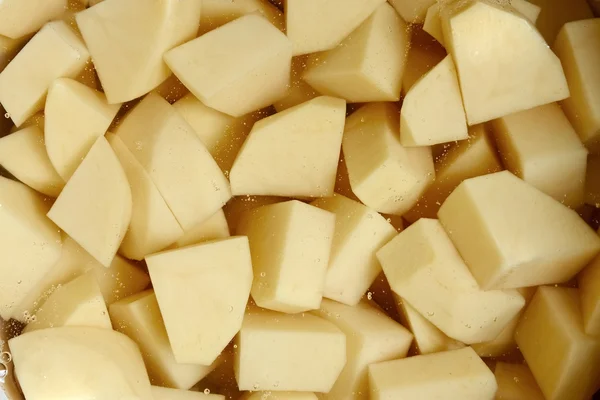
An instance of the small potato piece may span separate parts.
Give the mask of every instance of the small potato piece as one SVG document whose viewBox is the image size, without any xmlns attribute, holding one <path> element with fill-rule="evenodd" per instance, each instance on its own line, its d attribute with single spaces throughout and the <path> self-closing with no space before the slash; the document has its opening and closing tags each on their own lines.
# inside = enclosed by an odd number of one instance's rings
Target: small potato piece
<svg viewBox="0 0 600 400">
<path fill-rule="evenodd" d="M 323 300 L 321 307 L 315 314 L 335 324 L 346 336 L 347 343 L 346 358 L 346 364 L 335 384 L 327 394 L 323 394 L 321 398 L 334 400 L 343 399 L 368 399 L 369 394 L 367 369 L 369 364 L 406 357 L 413 338 L 408 330 L 390 318 L 383 312 L 376 307 L 364 301 L 352 307 L 329 300 Z"/>
<path fill-rule="evenodd" d="M 120 104 L 109 105 L 104 94 L 88 87 L 72 79 L 58 78 L 50 86 L 44 112 L 45 118 L 44 132 L 47 152 L 52 164 L 61 177 L 67 182 L 88 152 L 99 137 L 104 135 L 120 108 Z"/>
<path fill-rule="evenodd" d="M 541 12 L 536 23 L 537 27 L 547 43 L 552 44 L 563 26 L 569 22 L 593 18 L 594 16 L 587 1 L 585 0 L 573 0 L 566 2 L 559 0 L 528 0 L 533 4 L 537 5 L 541 8 Z"/>
<path fill-rule="evenodd" d="M 169 67 L 191 92 L 205 105 L 232 116 L 239 117 L 270 105 L 285 95 L 290 79 L 290 74 L 292 45 L 286 36 L 260 15 L 250 14 L 239 18 L 167 52 L 164 56 L 165 61 Z"/>
<path fill-rule="evenodd" d="M 211 240 L 228 238 L 230 234 L 227 220 L 226 219 L 223 210 L 219 210 L 207 220 L 203 222 L 196 227 L 189 230 L 173 244 L 170 248 L 179 248 Z"/>
<path fill-rule="evenodd" d="M 471 348 L 467 347 L 462 349 L 412 357 L 369 365 L 370 400 L 390 400 L 394 399 L 411 400 L 433 399 L 437 398 L 449 400 L 493 400 L 497 387 L 494 375 Z"/>
<path fill-rule="evenodd" d="M 529 368 L 525 365 L 519 364 L 510 364 L 502 362 L 498 362 L 495 367 L 494 373 L 498 387 L 496 395 L 496 400 L 545 400 L 545 399 Z"/>
<path fill-rule="evenodd" d="M 438 212 L 439 219 L 482 289 L 505 289 L 566 282 L 575 276 L 600 250 L 600 239 L 576 213 L 507 171 L 469 179 L 460 184 L 446 200 Z"/>
<path fill-rule="evenodd" d="M 555 102 L 509 115 L 493 121 L 494 132 L 497 144 L 503 163 L 508 170 L 528 183 L 562 203 L 574 209 L 582 205 L 584 201 L 585 181 L 587 158 L 587 151 L 561 109 Z"/>
<path fill-rule="evenodd" d="M 54 79 L 62 77 L 74 78 L 85 66 L 89 58 L 89 54 L 82 41 L 63 21 L 55 21 L 47 24 L 33 37 L 0 74 L 0 101 L 17 127 L 37 112 L 43 110 L 47 92 Z"/>
<path fill-rule="evenodd" d="M 289 108 L 310 100 L 319 96 L 316 90 L 302 79 L 304 72 L 308 65 L 308 56 L 297 56 L 292 58 L 290 81 L 290 86 L 285 96 L 276 101 L 273 105 L 277 112 L 283 111 Z"/>
<path fill-rule="evenodd" d="M 123 299 L 110 305 L 109 309 L 110 317 L 115 329 L 131 338 L 139 347 L 147 369 L 150 379 L 153 384 L 180 389 L 188 389 L 207 375 L 216 367 L 215 363 L 209 366 L 194 364 L 179 364 L 175 360 L 155 295 L 153 290 L 148 290 Z"/>
<path fill-rule="evenodd" d="M 240 400 L 301 400 L 318 400 L 318 396 L 313 393 L 309 392 L 281 392 L 269 391 L 267 392 L 250 392 L 245 396 L 243 396 Z"/>
<path fill-rule="evenodd" d="M 578 291 L 574 289 L 555 287 L 539 287 L 518 325 L 515 336 L 518 346 L 547 400 L 569 399 L 576 400 L 589 399 L 596 390 L 600 373 L 600 338 L 584 334 Z"/>
<path fill-rule="evenodd" d="M 254 276 L 252 287 L 252 299 L 261 307 L 282 312 L 295 313 L 319 308 L 322 299 L 328 263 L 334 235 L 336 214 L 294 200 L 272 205 L 268 205 L 246 212 L 237 226 L 236 234 L 248 236 L 252 257 Z"/>
<path fill-rule="evenodd" d="M 581 306 L 583 318 L 584 329 L 587 335 L 600 336 L 600 255 L 594 261 L 581 272 L 578 278 L 579 289 L 581 297 Z"/>
<path fill-rule="evenodd" d="M 581 140 L 592 154 L 600 154 L 600 78 L 597 73 L 597 67 L 600 63 L 600 18 L 586 20 L 567 23 L 561 30 L 553 46 L 556 53 L 562 62 L 572 96 L 562 102 L 565 113 L 573 125 Z"/>
<path fill-rule="evenodd" d="M 587 165 L 585 183 L 585 203 L 592 206 L 596 208 L 600 208 L 600 155 L 596 156 L 589 156 L 587 161 Z"/>
<path fill-rule="evenodd" d="M 411 41 L 402 79 L 402 90 L 405 95 L 413 85 L 423 76 L 442 61 L 446 57 L 446 53 L 443 47 L 438 43 L 423 29 L 413 26 L 411 29 Z M 437 5 L 431 6 L 436 8 Z"/>
<path fill-rule="evenodd" d="M 109 104 L 120 103 L 132 100 L 145 94 L 158 86 L 172 74 L 163 61 L 163 53 L 195 37 L 200 19 L 201 0 L 106 0 L 81 12 L 76 15 L 77 24 L 90 51 Z"/>
<path fill-rule="evenodd" d="M 318 199 L 310 204 L 316 207 L 336 214 L 335 231 L 326 276 L 323 296 L 351 306 L 356 306 L 382 269 L 374 253 L 396 235 L 397 231 L 384 217 L 360 203 L 336 194 L 332 197 Z"/>
<path fill-rule="evenodd" d="M 240 390 L 289 391 L 300 391 L 329 392 L 342 370 L 346 362 L 346 335 L 332 323 L 310 314 L 296 315 L 285 314 L 254 308 L 245 315 L 241 329 L 236 338 L 237 349 L 234 366 L 236 379 Z"/>
<path fill-rule="evenodd" d="M 468 124 L 473 125 L 569 97 L 569 88 L 560 61 L 549 48 L 539 33 L 531 23 L 509 5 L 504 5 L 498 0 L 453 0 L 444 5 L 440 12 L 446 46 L 454 61 L 458 73 Z"/>
<path fill-rule="evenodd" d="M 333 193 L 345 119 L 345 101 L 334 97 L 321 96 L 259 121 L 255 124 L 243 145 L 231 169 L 230 178 L 233 195 L 268 195 L 298 197 L 318 197 L 331 196 Z"/>
<path fill-rule="evenodd" d="M 385 2 L 385 0 L 285 0 L 286 33 L 293 45 L 293 56 L 318 52 L 332 49 L 336 46 L 373 13 L 376 8 Z"/>
<path fill-rule="evenodd" d="M 252 282 L 252 265 L 248 240 L 244 237 L 233 237 L 179 249 L 158 253 L 145 258 L 161 312 L 163 317 L 175 359 L 179 363 L 211 365 L 239 330 L 249 296 Z M 194 314 L 199 317 L 191 318 Z"/>
<path fill-rule="evenodd" d="M 59 230 L 45 215 L 50 205 L 36 192 L 22 184 L 0 176 L 0 232 L 3 239 L 0 242 L 0 250 L 3 260 L 0 264 L 0 316 L 6 320 L 15 315 L 14 308 L 27 297 L 59 259 L 61 255 L 61 240 Z"/>
<path fill-rule="evenodd" d="M 132 200 L 130 187 L 124 171 L 106 139 L 102 136 L 98 139 L 66 185 L 47 215 L 54 222 L 103 265 L 109 267 L 125 235 L 131 219 L 132 209 Z"/>
<path fill-rule="evenodd" d="M 430 147 L 406 148 L 401 145 L 398 135 L 399 127 L 399 114 L 397 109 L 392 103 L 373 103 L 362 107 L 348 118 L 343 138 L 343 150 L 351 187 L 354 194 L 366 205 L 379 212 L 397 215 L 402 215 L 416 204 L 419 198 L 435 178 L 433 161 Z"/>
<path fill-rule="evenodd" d="M 44 143 L 44 132 L 35 126 L 30 126 L 6 136 L 0 139 L 0 165 L 21 181 L 39 192 L 51 197 L 57 197 L 65 185 L 65 181 L 57 174 L 48 157 Z"/>
<path fill-rule="evenodd" d="M 302 78 L 320 93 L 339 97 L 351 102 L 398 101 L 400 97 L 402 77 L 404 70 L 409 40 L 409 31 L 406 24 L 389 4 L 385 1 L 365 21 L 335 48 L 326 52 L 311 55 L 308 60 L 308 66 Z"/>
<path fill-rule="evenodd" d="M 44 24 L 61 16 L 67 8 L 67 0 L 46 0 L 42 1 L 26 0 L 5 0 L 0 3 L 0 35 L 8 37 L 13 39 L 17 39 L 33 33 L 40 29 Z"/>
<path fill-rule="evenodd" d="M 541 11 L 541 7 L 528 0 L 511 0 L 512 7 L 522 14 L 535 25 L 539 16 Z"/>
<path fill-rule="evenodd" d="M 389 0 L 390 3 L 405 21 L 409 23 L 416 24 L 423 23 L 428 9 L 435 3 L 435 0 Z"/>
<path fill-rule="evenodd" d="M 216 394 L 207 394 L 200 392 L 185 390 L 167 388 L 163 387 L 153 386 L 151 388 L 152 392 L 153 400 L 219 400 L 225 400 L 225 396 Z"/>
<path fill-rule="evenodd" d="M 150 384 L 142 359 L 136 344 L 124 335 L 108 329 L 87 327 L 60 327 L 29 332 L 8 341 L 20 385 L 27 399 L 46 400 L 61 398 L 131 399 L 152 400 Z"/>
<path fill-rule="evenodd" d="M 198 36 L 202 35 L 242 16 L 253 13 L 259 13 L 263 16 L 277 28 L 283 32 L 285 28 L 285 20 L 282 12 L 267 0 L 237 0 L 233 1 L 213 0 L 202 0 L 202 8 Z"/>
<path fill-rule="evenodd" d="M 440 9 L 438 4 L 434 2 L 427 10 L 423 26 L 423 30 L 428 33 L 434 38 L 443 46 L 445 46 L 445 42 L 443 34 L 443 30 L 440 17 Z"/>
</svg>

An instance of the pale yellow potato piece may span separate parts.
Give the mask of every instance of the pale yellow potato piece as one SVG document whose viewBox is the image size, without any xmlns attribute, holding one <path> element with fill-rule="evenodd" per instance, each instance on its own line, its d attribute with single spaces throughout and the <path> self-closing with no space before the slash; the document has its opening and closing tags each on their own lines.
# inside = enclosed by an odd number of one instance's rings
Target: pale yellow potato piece
<svg viewBox="0 0 600 400">
<path fill-rule="evenodd" d="M 469 344 L 493 340 L 518 313 L 525 304 L 523 297 L 515 290 L 497 290 L 483 291 L 479 287 L 439 222 L 435 220 L 422 218 L 402 232 L 394 239 L 376 253 L 392 290 L 410 304 L 423 316 L 451 338 Z"/>
<path fill-rule="evenodd" d="M 336 214 L 335 229 L 326 275 L 323 296 L 351 306 L 356 305 L 380 272 L 381 268 L 374 253 L 396 235 L 397 231 L 384 217 L 360 203 L 335 193 L 334 197 L 323 198 L 313 201 L 311 205 Z"/>
<path fill-rule="evenodd" d="M 600 209 L 600 155 L 596 156 L 589 156 L 587 161 L 587 165 L 585 181 L 585 203 Z"/>
<path fill-rule="evenodd" d="M 539 5 L 534 4 L 535 0 L 531 2 L 528 0 L 511 0 L 510 5 L 511 3 L 512 7 L 522 14 L 535 25 L 542 9 Z"/>
<path fill-rule="evenodd" d="M 208 219 L 197 226 L 184 233 L 170 248 L 178 248 L 201 243 L 201 242 L 218 239 L 223 239 L 230 236 L 229 226 L 223 210 L 221 209 Z"/>
<path fill-rule="evenodd" d="M 131 188 L 132 202 L 132 208 L 131 221 L 119 249 L 125 257 L 136 260 L 142 260 L 146 255 L 160 251 L 172 244 L 183 236 L 184 232 L 153 182 L 150 176 L 119 137 L 113 134 L 107 134 L 106 137 L 122 166 Z"/>
<path fill-rule="evenodd" d="M 207 219 L 222 207 L 231 197 L 229 183 L 208 151 L 192 128 L 170 104 L 155 93 L 150 93 L 123 120 L 115 132 L 146 171 L 184 231 L 189 230 Z"/>
<path fill-rule="evenodd" d="M 335 97 L 321 96 L 256 122 L 235 160 L 230 173 L 231 188 L 234 195 L 269 195 L 299 197 L 318 197 L 331 196 L 334 190 L 338 161 L 342 140 L 346 107 L 345 101 Z"/>
<path fill-rule="evenodd" d="M 170 103 L 173 104 L 181 99 L 189 93 L 189 91 L 177 77 L 173 73 L 153 91 L 158 94 Z"/>
<path fill-rule="evenodd" d="M 61 243 L 60 232 L 57 228 L 45 215 L 50 205 L 36 192 L 22 184 L 0 176 L 0 231 L 3 238 L 0 242 L 0 252 L 4 260 L 0 264 L 0 273 L 3 277 L 0 281 L 0 315 L 3 319 L 7 320 L 15 314 L 13 308 L 18 306 L 29 294 L 58 260 L 61 254 Z"/>
<path fill-rule="evenodd" d="M 435 2 L 435 0 L 389 0 L 390 3 L 400 15 L 406 22 L 415 24 L 424 23 L 427 11 Z"/>
<path fill-rule="evenodd" d="M 21 49 L 30 37 L 26 36 L 15 39 L 13 39 L 0 35 L 0 73 Z"/>
<path fill-rule="evenodd" d="M 566 282 L 582 269 L 600 250 L 600 239 L 575 212 L 508 172 L 504 171 L 466 180 L 460 184 L 446 200 L 438 212 L 439 219 L 482 289 L 514 288 Z"/>
<path fill-rule="evenodd" d="M 404 148 L 399 141 L 399 114 L 396 106 L 390 103 L 375 103 L 364 106 L 348 118 L 343 139 L 343 150 L 351 187 L 354 194 L 366 205 L 379 212 L 402 215 L 416 204 L 419 198 L 436 177 L 430 147 Z"/>
<path fill-rule="evenodd" d="M 89 53 L 80 38 L 62 20 L 46 24 L 24 47 L 6 67 L 0 74 L 0 101 L 17 127 L 37 112 L 43 110 L 47 92 L 54 79 L 61 77 L 74 78 L 85 66 L 89 58 Z"/>
<path fill-rule="evenodd" d="M 254 308 L 245 315 L 241 329 L 236 338 L 236 347 L 234 368 L 237 383 L 240 390 L 285 391 L 300 391 L 329 392 L 346 364 L 346 335 L 332 323 L 310 314 L 295 315 L 285 314 Z"/>
<path fill-rule="evenodd" d="M 66 326 L 80 326 L 112 329 L 105 301 L 95 278 L 92 273 L 88 273 L 58 287 L 53 292 L 36 312 L 23 331 L 25 333 L 36 330 Z"/>
<path fill-rule="evenodd" d="M 158 86 L 170 76 L 170 71 L 163 61 L 163 53 L 195 37 L 200 19 L 201 0 L 153 0 L 149 2 L 145 0 L 107 0 L 76 15 L 77 24 L 90 51 L 101 82 L 109 103 L 121 103 L 142 96 Z"/>
<path fill-rule="evenodd" d="M 592 337 L 584 333 L 578 291 L 574 289 L 555 287 L 539 287 L 518 325 L 515 336 L 518 346 L 547 400 L 561 399 L 584 400 L 590 398 L 597 387 L 600 370 L 600 337 Z"/>
<path fill-rule="evenodd" d="M 9 345 L 20 385 L 26 398 L 44 400 L 63 398 L 129 399 L 152 400 L 150 384 L 140 353 L 135 343 L 124 335 L 108 329 L 87 327 L 60 327 L 51 329 L 45 329 L 27 333 L 10 340 Z"/>
<path fill-rule="evenodd" d="M 584 204 L 585 181 L 587 158 L 587 152 L 569 121 L 557 103 L 551 103 L 539 107 L 509 115 L 493 121 L 494 132 L 501 159 L 508 170 L 528 183 L 562 203 L 574 209 Z"/>
<path fill-rule="evenodd" d="M 328 51 L 311 55 L 308 60 L 308 67 L 303 75 L 303 79 L 320 93 L 339 97 L 351 102 L 398 101 L 400 97 L 402 77 L 404 70 L 409 42 L 409 31 L 406 24 L 389 4 L 385 1 L 365 21 L 336 47 Z"/>
<path fill-rule="evenodd" d="M 600 336 L 600 255 L 593 262 L 582 271 L 578 277 L 578 282 L 581 299 L 581 307 L 585 332 L 589 335 Z"/>
<path fill-rule="evenodd" d="M 411 41 L 402 78 L 402 90 L 404 94 L 424 75 L 443 60 L 446 55 L 444 48 L 426 32 L 416 26 L 411 26 Z"/>
<path fill-rule="evenodd" d="M 59 176 L 49 160 L 44 143 L 44 132 L 35 126 L 31 126 L 1 138 L 0 139 L 0 164 L 15 177 L 32 188 L 50 197 L 57 197 L 65 185 L 65 181 Z"/>
<path fill-rule="evenodd" d="M 267 106 L 285 95 L 289 84 L 292 52 L 292 45 L 285 35 L 260 15 L 250 14 L 239 18 L 167 52 L 164 58 L 169 67 L 191 92 L 206 105 L 234 117 L 239 117 Z"/>
<path fill-rule="evenodd" d="M 396 399 L 411 400 L 432 399 L 437 398 L 451 400 L 493 400 L 496 392 L 497 386 L 494 376 L 487 366 L 469 346 L 461 349 L 372 364 L 369 368 L 370 400 L 386 400 Z"/>
<path fill-rule="evenodd" d="M 436 159 L 435 166 L 436 179 L 420 198 L 415 206 L 403 216 L 412 223 L 422 217 L 427 218 L 435 218 L 440 207 L 453 190 L 463 181 L 470 178 L 500 171 L 503 169 L 497 156 L 493 140 L 486 132 L 484 125 L 480 124 L 469 128 L 469 138 L 449 147 L 447 151 L 440 157 Z"/>
<path fill-rule="evenodd" d="M 239 400 L 317 400 L 318 398 L 316 394 L 309 392 L 280 392 L 270 391 L 262 392 L 249 392 Z"/>
<path fill-rule="evenodd" d="M 176 362 L 211 365 L 239 330 L 249 296 L 252 282 L 252 264 L 248 239 L 244 237 L 233 237 L 160 253 L 145 258 Z M 200 318 L 189 318 L 195 314 Z"/>
<path fill-rule="evenodd" d="M 468 135 L 468 129 L 457 76 L 453 61 L 450 56 L 446 56 L 441 62 L 428 72 L 412 86 L 405 96 L 402 104 L 400 116 L 400 141 L 403 146 L 430 146 L 436 144 L 466 139 Z"/>
<path fill-rule="evenodd" d="M 509 5 L 503 5 L 497 0 L 453 0 L 441 8 L 440 12 L 446 46 L 457 68 L 468 124 L 473 125 L 569 97 L 569 88 L 560 61 L 548 46 L 533 24 Z"/>
<path fill-rule="evenodd" d="M 225 396 L 216 394 L 206 394 L 202 392 L 198 392 L 186 390 L 168 388 L 156 386 L 151 387 L 152 392 L 153 400 L 209 400 L 211 399 L 218 400 L 216 399 L 225 400 Z"/>
<path fill-rule="evenodd" d="M 290 78 L 290 86 L 286 94 L 274 103 L 273 105 L 277 112 L 283 111 L 289 108 L 312 99 L 319 96 L 318 92 L 302 79 L 305 71 L 308 65 L 308 56 L 297 56 L 292 58 Z"/>
<path fill-rule="evenodd" d="M 252 284 L 252 299 L 261 307 L 282 312 L 295 313 L 319 308 L 323 294 L 327 270 L 334 238 L 336 215 L 332 213 L 296 200 L 265 206 L 245 212 L 236 228 L 236 234 L 248 236 L 252 257 L 252 265 L 254 272 L 254 280 Z"/>
<path fill-rule="evenodd" d="M 237 0 L 233 1 L 213 0 L 202 0 L 202 6 L 200 22 L 200 27 L 198 33 L 199 36 L 247 14 L 255 13 L 259 13 L 263 16 L 276 27 L 283 32 L 285 28 L 285 20 L 282 12 L 267 0 Z"/>
<path fill-rule="evenodd" d="M 440 16 L 440 9 L 438 4 L 434 2 L 427 10 L 425 18 L 423 25 L 423 30 L 428 33 L 434 38 L 443 46 L 445 46 L 445 42 L 443 32 Z"/>
<path fill-rule="evenodd" d="M 235 196 L 223 207 L 223 211 L 227 220 L 231 233 L 236 232 L 240 219 L 246 211 L 260 207 L 264 205 L 268 205 L 290 200 L 289 198 L 273 196 Z"/>
<path fill-rule="evenodd" d="M 554 43 L 553 47 L 563 65 L 571 93 L 571 97 L 562 102 L 565 113 L 573 125 L 581 140 L 593 154 L 600 154 L 600 78 L 597 73 L 597 67 L 600 62 L 600 18 L 571 22 L 564 25 Z"/>
<path fill-rule="evenodd" d="M 34 33 L 41 28 L 45 23 L 55 19 L 63 14 L 67 8 L 67 0 L 46 0 L 41 2 L 29 0 L 5 0 L 0 3 L 0 35 L 15 39 Z"/>
<path fill-rule="evenodd" d="M 293 56 L 333 49 L 339 44 L 366 19 L 371 15 L 376 8 L 385 2 L 385 0 L 285 0 L 284 6 L 286 21 L 286 33 L 293 45 Z"/>
<path fill-rule="evenodd" d="M 49 88 L 44 112 L 45 118 L 45 124 L 44 128 L 46 147 L 50 161 L 60 176 L 67 182 L 88 152 L 99 137 L 104 135 L 120 108 L 120 104 L 109 105 L 104 94 L 90 88 L 83 84 L 71 79 L 59 78 L 54 81 Z"/>
<path fill-rule="evenodd" d="M 545 399 L 531 372 L 527 366 L 522 364 L 511 364 L 503 362 L 499 362 L 495 365 L 494 373 L 498 387 L 496 395 L 496 400 L 545 400 Z"/>
<path fill-rule="evenodd" d="M 176 362 L 163 321 L 156 298 L 153 290 L 148 290 L 120 300 L 110 305 L 109 309 L 110 317 L 115 329 L 131 338 L 139 347 L 147 369 L 150 380 L 153 384 L 180 389 L 188 389 L 206 376 L 215 368 L 216 364 L 206 366 L 195 364 L 180 364 Z"/>
<path fill-rule="evenodd" d="M 594 17 L 587 0 L 572 0 L 568 2 L 564 2 L 561 0 L 527 0 L 541 8 L 541 12 L 536 23 L 538 29 L 549 45 L 552 45 L 559 32 L 564 25 L 569 22 L 592 18 Z"/>
<path fill-rule="evenodd" d="M 327 299 L 322 302 L 319 310 L 314 313 L 334 324 L 346 335 L 346 364 L 335 384 L 327 394 L 323 394 L 321 398 L 334 400 L 343 399 L 368 399 L 369 395 L 367 366 L 371 364 L 406 357 L 414 336 L 404 327 L 387 316 L 384 312 L 364 301 L 352 307 Z"/>
</svg>

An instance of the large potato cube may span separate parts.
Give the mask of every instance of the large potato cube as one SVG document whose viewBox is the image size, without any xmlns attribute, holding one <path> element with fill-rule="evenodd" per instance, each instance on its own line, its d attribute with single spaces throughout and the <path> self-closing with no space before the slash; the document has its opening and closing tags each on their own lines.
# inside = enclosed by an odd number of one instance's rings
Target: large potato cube
<svg viewBox="0 0 600 400">
<path fill-rule="evenodd" d="M 44 24 L 61 16 L 67 8 L 68 0 L 47 0 L 39 2 L 28 0 L 6 0 L 0 3 L 0 35 L 15 39 L 31 34 L 40 29 Z"/>
<path fill-rule="evenodd" d="M 584 329 L 587 334 L 596 336 L 600 335 L 600 255 L 594 261 L 581 272 L 578 278 L 579 287 L 581 298 L 581 306 L 583 319 Z"/>
<path fill-rule="evenodd" d="M 498 362 L 495 367 L 494 373 L 498 387 L 496 395 L 496 400 L 545 400 L 545 399 L 531 372 L 527 366 L 522 364 L 510 364 L 503 362 Z"/>
<path fill-rule="evenodd" d="M 267 0 L 239 0 L 233 1 L 211 0 L 202 0 L 202 6 L 200 22 L 199 36 L 247 14 L 255 13 L 259 13 L 280 30 L 284 32 L 285 24 L 283 13 L 276 7 Z"/>
</svg>

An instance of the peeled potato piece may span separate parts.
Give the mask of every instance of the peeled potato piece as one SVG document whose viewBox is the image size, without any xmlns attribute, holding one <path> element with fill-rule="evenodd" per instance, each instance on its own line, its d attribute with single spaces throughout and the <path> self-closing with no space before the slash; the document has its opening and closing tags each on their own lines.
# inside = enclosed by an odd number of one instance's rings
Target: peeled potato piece
<svg viewBox="0 0 600 400">
<path fill-rule="evenodd" d="M 285 95 L 274 103 L 273 105 L 277 112 L 283 111 L 289 108 L 312 99 L 319 96 L 316 90 L 302 79 L 305 71 L 308 65 L 308 56 L 297 56 L 292 58 L 290 81 L 290 86 Z"/>
<path fill-rule="evenodd" d="M 230 232 L 227 220 L 223 211 L 224 210 L 219 210 L 211 217 L 194 228 L 190 229 L 173 244 L 170 248 L 178 248 L 200 243 L 206 241 L 226 238 L 230 236 Z"/>
<path fill-rule="evenodd" d="M 100 137 L 93 146 L 73 175 L 48 213 L 48 217 L 54 222 L 103 265 L 109 267 L 122 241 L 131 220 L 132 206 L 131 192 L 127 178 L 115 154 L 104 137 Z"/>
<path fill-rule="evenodd" d="M 542 9 L 539 5 L 534 4 L 528 0 L 512 0 L 510 4 L 519 12 L 525 16 L 529 20 L 535 25 Z"/>
<path fill-rule="evenodd" d="M 55 19 L 63 14 L 67 8 L 67 0 L 48 0 L 40 2 L 28 0 L 6 0 L 0 3 L 0 35 L 15 39 L 22 37 L 35 32 L 41 28 L 45 23 Z"/>
<path fill-rule="evenodd" d="M 423 30 L 428 33 L 434 38 L 443 46 L 445 46 L 445 42 L 443 32 L 440 16 L 440 8 L 437 2 L 428 8 L 426 14 L 423 26 Z"/>
<path fill-rule="evenodd" d="M 225 396 L 222 395 L 199 392 L 184 390 L 167 388 L 155 386 L 151 387 L 152 392 L 153 400 L 211 400 L 209 399 L 218 400 L 225 400 Z"/>
<path fill-rule="evenodd" d="M 583 317 L 584 329 L 587 334 L 596 336 L 600 335 L 600 255 L 594 261 L 581 272 L 578 278 L 578 282 L 581 299 L 581 308 Z"/>
<path fill-rule="evenodd" d="M 233 1 L 211 0 L 202 0 L 202 7 L 200 23 L 199 36 L 219 27 L 240 17 L 252 13 L 259 13 L 272 23 L 276 27 L 283 32 L 285 27 L 285 20 L 282 12 L 267 0 L 239 0 Z"/>
<path fill-rule="evenodd" d="M 261 16 L 253 14 L 241 17 L 182 45 L 166 53 L 164 58 L 169 67 L 191 92 L 206 105 L 231 116 L 238 117 L 265 107 L 284 96 L 290 79 L 291 53 L 291 43 L 285 35 Z"/>
<path fill-rule="evenodd" d="M 389 2 L 406 22 L 416 24 L 424 22 L 425 18 L 428 8 L 434 4 L 436 0 L 390 0 Z"/>
<path fill-rule="evenodd" d="M 60 176 L 66 181 L 71 177 L 85 156 L 99 137 L 104 135 L 120 108 L 120 104 L 109 105 L 104 94 L 88 87 L 72 79 L 60 78 L 54 81 L 49 89 L 44 112 L 45 118 L 45 125 L 44 130 L 46 147 L 50 161 Z"/>
<path fill-rule="evenodd" d="M 495 367 L 494 374 L 498 385 L 498 389 L 496 396 L 496 400 L 545 400 L 545 399 L 530 370 L 526 365 L 518 364 L 510 364 L 502 362 L 498 362 Z"/>
<path fill-rule="evenodd" d="M 89 49 L 109 104 L 120 103 L 142 96 L 158 86 L 172 74 L 163 61 L 163 53 L 195 37 L 200 19 L 201 0 L 151 0 L 106 0 L 76 15 L 77 24 Z"/>
<path fill-rule="evenodd" d="M 135 343 L 124 335 L 108 329 L 85 327 L 61 327 L 50 329 L 45 329 L 27 333 L 10 340 L 9 345 L 20 385 L 27 399 L 46 400 L 61 398 L 134 399 L 152 400 L 150 384 L 140 353 Z"/>
<path fill-rule="evenodd" d="M 30 117 L 44 108 L 44 103 L 48 90 L 54 79 L 61 77 L 75 77 L 86 64 L 89 58 L 89 54 L 80 38 L 62 21 L 55 21 L 47 24 L 33 37 L 0 74 L 0 101 L 15 124 L 18 127 Z"/>
</svg>

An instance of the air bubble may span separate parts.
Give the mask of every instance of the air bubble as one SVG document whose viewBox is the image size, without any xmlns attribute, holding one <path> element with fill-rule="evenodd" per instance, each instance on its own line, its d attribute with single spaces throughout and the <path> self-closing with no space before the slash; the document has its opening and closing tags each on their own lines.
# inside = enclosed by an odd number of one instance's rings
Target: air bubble
<svg viewBox="0 0 600 400">
<path fill-rule="evenodd" d="M 204 393 L 205 395 L 209 395 L 211 393 L 210 389 L 206 388 L 205 390 L 204 388 Z"/>
<path fill-rule="evenodd" d="M 0 353 L 0 362 L 4 364 L 9 364 L 12 360 L 12 354 L 9 352 L 4 352 Z"/>
<path fill-rule="evenodd" d="M 8 112 L 4 114 L 5 118 L 7 119 L 11 118 L 10 112 L 9 114 Z"/>
<path fill-rule="evenodd" d="M 265 272 L 261 272 L 260 275 L 260 277 L 265 277 L 266 275 L 266 273 Z"/>
<path fill-rule="evenodd" d="M 372 300 L 373 296 L 372 292 L 367 292 L 367 296 L 368 300 Z"/>
</svg>

